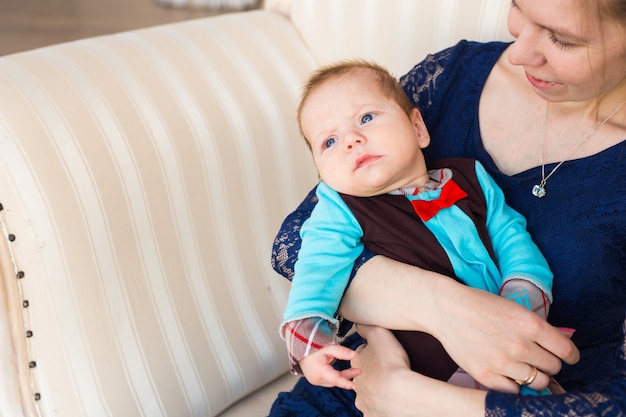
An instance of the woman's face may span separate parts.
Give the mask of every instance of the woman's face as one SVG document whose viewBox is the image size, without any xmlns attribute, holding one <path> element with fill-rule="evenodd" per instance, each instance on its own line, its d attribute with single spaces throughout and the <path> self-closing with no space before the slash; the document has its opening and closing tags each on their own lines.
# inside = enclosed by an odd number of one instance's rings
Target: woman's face
<svg viewBox="0 0 626 417">
<path fill-rule="evenodd" d="M 550 102 L 591 100 L 601 94 L 621 89 L 623 96 L 626 92 L 626 27 L 615 20 L 598 16 L 595 1 L 563 0 L 513 0 L 508 18 L 508 29 L 517 40 L 507 49 L 507 58 L 511 64 L 523 67 L 527 79 L 537 94 Z"/>
</svg>

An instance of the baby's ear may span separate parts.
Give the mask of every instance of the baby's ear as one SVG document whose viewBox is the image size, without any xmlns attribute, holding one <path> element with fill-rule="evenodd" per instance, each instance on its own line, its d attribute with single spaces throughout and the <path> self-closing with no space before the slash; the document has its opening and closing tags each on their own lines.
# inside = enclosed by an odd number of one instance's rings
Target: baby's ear
<svg viewBox="0 0 626 417">
<path fill-rule="evenodd" d="M 411 122 L 415 129 L 418 141 L 418 144 L 422 149 L 428 146 L 430 142 L 430 136 L 422 117 L 418 109 L 415 108 L 411 111 L 410 116 Z"/>
</svg>

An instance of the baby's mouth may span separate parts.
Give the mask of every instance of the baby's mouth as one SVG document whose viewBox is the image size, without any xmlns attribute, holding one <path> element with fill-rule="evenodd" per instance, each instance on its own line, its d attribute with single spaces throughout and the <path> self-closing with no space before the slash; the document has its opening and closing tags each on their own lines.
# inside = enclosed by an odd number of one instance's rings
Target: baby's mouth
<svg viewBox="0 0 626 417">
<path fill-rule="evenodd" d="M 357 170 L 372 163 L 381 158 L 381 156 L 375 155 L 362 155 L 357 158 L 355 162 L 355 170 Z"/>
</svg>

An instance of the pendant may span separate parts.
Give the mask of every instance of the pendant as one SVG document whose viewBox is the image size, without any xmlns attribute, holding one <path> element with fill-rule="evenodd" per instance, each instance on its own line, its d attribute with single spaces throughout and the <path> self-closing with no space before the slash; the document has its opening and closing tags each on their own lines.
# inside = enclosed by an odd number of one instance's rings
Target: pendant
<svg viewBox="0 0 626 417">
<path fill-rule="evenodd" d="M 532 193 L 535 197 L 539 198 L 543 198 L 546 194 L 546 190 L 544 186 L 542 185 L 536 184 L 538 185 L 534 185 L 532 189 Z"/>
</svg>

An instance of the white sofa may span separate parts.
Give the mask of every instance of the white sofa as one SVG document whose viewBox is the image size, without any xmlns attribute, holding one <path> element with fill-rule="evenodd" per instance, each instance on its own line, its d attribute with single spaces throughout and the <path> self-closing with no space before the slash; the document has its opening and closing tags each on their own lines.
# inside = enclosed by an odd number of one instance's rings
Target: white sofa
<svg viewBox="0 0 626 417">
<path fill-rule="evenodd" d="M 0 417 L 152 417 L 265 416 L 276 393 L 293 385 L 295 378 L 287 374 L 287 359 L 277 329 L 288 290 L 286 282 L 271 270 L 269 259 L 273 238 L 284 216 L 292 210 L 316 181 L 316 174 L 296 125 L 294 113 L 301 84 L 318 64 L 354 56 L 376 59 L 399 76 L 429 53 L 455 43 L 459 39 L 506 39 L 506 0 L 267 0 L 262 9 L 172 24 L 62 44 L 0 58 L 0 367 Z"/>
</svg>

